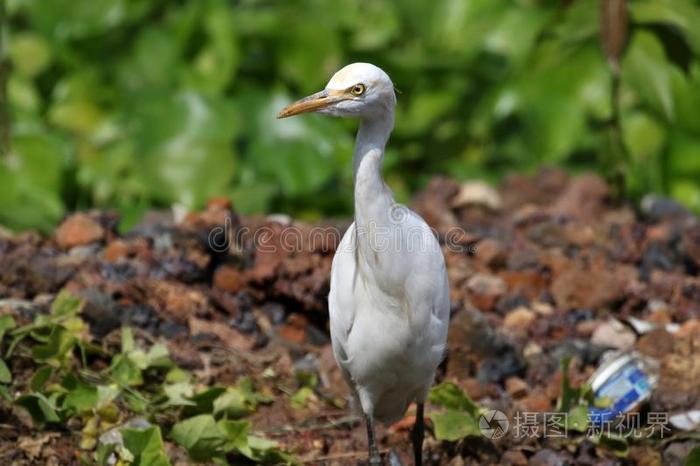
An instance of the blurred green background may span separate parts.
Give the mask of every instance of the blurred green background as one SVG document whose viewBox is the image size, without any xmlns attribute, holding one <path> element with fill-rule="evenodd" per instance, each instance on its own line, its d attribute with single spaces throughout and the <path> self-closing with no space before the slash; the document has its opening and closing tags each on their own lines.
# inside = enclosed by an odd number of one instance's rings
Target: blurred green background
<svg viewBox="0 0 700 466">
<path fill-rule="evenodd" d="M 197 209 L 211 196 L 230 196 L 239 212 L 284 212 L 305 218 L 342 215 L 351 211 L 351 155 L 355 123 L 313 115 L 278 122 L 274 114 L 289 101 L 322 88 L 334 71 L 350 61 L 371 61 L 388 71 L 400 92 L 397 124 L 386 160 L 386 178 L 402 201 L 437 173 L 462 179 L 480 177 L 494 182 L 511 171 L 531 171 L 544 164 L 564 166 L 572 170 L 593 169 L 617 183 L 633 200 L 648 192 L 666 193 L 700 211 L 700 1 L 688 0 L 637 0 L 626 2 L 627 21 L 623 2 L 507 0 L 237 0 L 6 0 L 2 37 L 8 106 L 3 103 L 0 114 L 9 114 L 10 128 L 0 166 L 0 223 L 15 229 L 50 229 L 68 211 L 96 206 L 119 209 L 128 228 L 146 209 L 180 204 Z M 612 78 L 618 57 L 620 74 Z"/>
</svg>

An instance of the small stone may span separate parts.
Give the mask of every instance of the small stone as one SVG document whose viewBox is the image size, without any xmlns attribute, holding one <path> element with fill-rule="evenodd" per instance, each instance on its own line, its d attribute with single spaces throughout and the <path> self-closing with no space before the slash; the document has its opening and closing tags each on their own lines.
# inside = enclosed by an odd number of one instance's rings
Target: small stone
<svg viewBox="0 0 700 466">
<path fill-rule="evenodd" d="M 307 340 L 307 334 L 306 330 L 308 325 L 308 319 L 302 315 L 297 313 L 293 313 L 288 316 L 287 321 L 280 329 L 279 332 L 280 336 L 291 343 L 302 344 Z"/>
<path fill-rule="evenodd" d="M 537 355 L 541 354 L 543 350 L 541 346 L 534 342 L 528 342 L 524 349 L 523 350 L 523 357 L 527 359 L 528 359 L 536 355 Z"/>
<path fill-rule="evenodd" d="M 530 458 L 528 464 L 530 466 L 563 466 L 568 463 L 564 457 L 561 452 L 556 452 L 552 450 L 548 449 L 541 449 Z"/>
<path fill-rule="evenodd" d="M 505 466 L 527 466 L 528 462 L 527 458 L 522 451 L 518 450 L 508 450 L 503 454 L 501 458 L 500 463 Z"/>
<path fill-rule="evenodd" d="M 245 274 L 233 265 L 225 264 L 218 267 L 214 273 L 213 282 L 214 287 L 228 292 L 234 294 L 240 291 L 245 286 L 246 282 Z"/>
<path fill-rule="evenodd" d="M 122 258 L 127 256 L 129 252 L 129 247 L 127 243 L 122 240 L 118 239 L 109 243 L 103 252 L 104 258 L 109 262 L 115 262 Z"/>
<path fill-rule="evenodd" d="M 69 249 L 76 246 L 86 245 L 103 239 L 105 235 L 103 227 L 89 216 L 82 213 L 77 213 L 65 219 L 55 232 L 55 239 L 58 245 L 63 249 Z"/>
<path fill-rule="evenodd" d="M 471 398 L 474 400 L 478 400 L 492 396 L 497 396 L 498 389 L 495 385 L 485 384 L 472 377 L 468 377 L 459 384 L 460 388 Z"/>
<path fill-rule="evenodd" d="M 622 350 L 630 349 L 635 344 L 636 338 L 635 334 L 630 329 L 620 322 L 614 319 L 610 319 L 597 327 L 591 338 L 591 343 L 598 346 L 609 348 L 614 348 Z"/>
<path fill-rule="evenodd" d="M 507 252 L 505 246 L 499 241 L 491 238 L 487 238 L 477 242 L 475 249 L 475 259 L 479 262 L 492 268 L 498 268 L 504 265 L 507 258 Z"/>
<path fill-rule="evenodd" d="M 545 395 L 541 393 L 532 393 L 519 400 L 518 403 L 521 412 L 549 412 L 552 406 L 551 400 Z"/>
<path fill-rule="evenodd" d="M 509 395 L 514 398 L 520 398 L 526 395 L 529 389 L 528 384 L 522 379 L 518 377 L 509 377 L 505 383 L 506 390 Z"/>
<path fill-rule="evenodd" d="M 493 210 L 497 210 L 501 208 L 502 202 L 500 195 L 495 189 L 488 184 L 479 180 L 466 182 L 462 184 L 459 191 L 452 201 L 452 207 L 457 208 L 464 207 L 470 205 L 478 205 L 486 207 Z"/>
<path fill-rule="evenodd" d="M 484 311 L 492 309 L 497 300 L 506 290 L 506 283 L 499 277 L 487 274 L 477 273 L 468 280 L 467 287 L 471 293 L 474 305 L 479 309 Z"/>
<path fill-rule="evenodd" d="M 503 324 L 505 328 L 519 332 L 525 332 L 537 317 L 535 313 L 529 309 L 523 306 L 521 306 L 508 313 L 505 318 Z"/>
<path fill-rule="evenodd" d="M 668 304 L 663 301 L 659 300 L 653 300 L 648 303 L 648 308 L 650 312 L 646 320 L 650 323 L 660 326 L 664 326 L 671 323 L 672 321 L 671 313 Z"/>
<path fill-rule="evenodd" d="M 531 304 L 531 309 L 540 315 L 547 316 L 551 315 L 553 313 L 554 309 L 552 305 L 548 303 L 536 301 Z"/>
</svg>

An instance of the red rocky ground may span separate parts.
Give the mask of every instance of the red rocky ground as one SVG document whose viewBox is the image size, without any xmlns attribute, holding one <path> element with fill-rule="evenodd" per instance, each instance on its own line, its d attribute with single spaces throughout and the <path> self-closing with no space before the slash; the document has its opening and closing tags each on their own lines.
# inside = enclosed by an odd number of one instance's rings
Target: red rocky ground
<svg viewBox="0 0 700 466">
<path fill-rule="evenodd" d="M 660 361 L 660 383 L 645 410 L 674 413 L 700 408 L 700 228 L 698 219 L 670 200 L 647 198 L 640 209 L 611 201 L 607 184 L 592 174 L 573 178 L 553 168 L 532 176 L 512 176 L 496 191 L 477 183 L 461 185 L 449 179 L 435 178 L 411 205 L 435 228 L 444 247 L 451 285 L 452 311 L 448 357 L 439 378 L 455 382 L 482 405 L 500 409 L 513 418 L 517 412 L 553 412 L 560 389 L 559 359 L 568 353 L 575 357 L 570 373 L 574 383 L 583 382 L 593 372 L 604 349 L 633 348 Z M 103 338 L 125 323 L 167 340 L 174 359 L 205 383 L 233 383 L 240 375 L 251 375 L 279 398 L 271 405 L 261 406 L 252 418 L 255 429 L 277 439 L 309 464 L 354 464 L 365 455 L 364 429 L 343 409 L 324 400 L 344 401 L 348 395 L 329 350 L 326 295 L 334 247 L 348 222 L 308 225 L 286 219 L 236 216 L 226 201 L 212 201 L 204 212 L 191 214 L 176 224 L 169 214 L 153 213 L 128 234 L 116 234 L 118 219 L 109 213 L 77 214 L 66 218 L 50 238 L 33 233 L 0 234 L 0 314 L 11 313 L 26 322 L 65 287 L 87 299 L 83 313 L 95 338 Z M 522 439 L 511 433 L 495 443 L 476 437 L 450 444 L 427 439 L 429 464 L 561 465 L 566 464 L 680 464 L 698 439 L 678 431 L 664 441 L 635 442 L 626 458 L 619 458 L 578 436 L 567 439 Z M 18 420 L 3 409 L 0 418 L 0 464 L 69 464 L 75 441 L 64 431 L 38 437 L 25 428 L 11 428 Z M 293 409 L 284 393 L 298 370 L 317 373 L 321 384 L 306 408 Z M 395 448 L 410 465 L 407 429 L 411 424 L 410 412 L 406 420 L 380 433 L 382 449 Z M 622 321 L 632 316 L 655 325 L 657 329 L 639 336 Z M 46 447 L 51 454 L 36 453 Z"/>
</svg>

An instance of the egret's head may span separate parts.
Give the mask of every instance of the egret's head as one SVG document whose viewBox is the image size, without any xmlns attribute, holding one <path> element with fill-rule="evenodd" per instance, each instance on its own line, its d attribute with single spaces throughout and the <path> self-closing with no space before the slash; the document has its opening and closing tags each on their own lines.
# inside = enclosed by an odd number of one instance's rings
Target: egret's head
<svg viewBox="0 0 700 466">
<path fill-rule="evenodd" d="M 375 65 L 364 63 L 355 63 L 346 66 L 334 74 L 323 90 L 302 99 L 288 106 L 278 113 L 278 118 L 283 118 L 307 112 L 316 112 L 335 116 L 369 118 L 384 115 L 389 112 L 393 112 L 396 100 L 392 81 L 386 73 Z"/>
</svg>

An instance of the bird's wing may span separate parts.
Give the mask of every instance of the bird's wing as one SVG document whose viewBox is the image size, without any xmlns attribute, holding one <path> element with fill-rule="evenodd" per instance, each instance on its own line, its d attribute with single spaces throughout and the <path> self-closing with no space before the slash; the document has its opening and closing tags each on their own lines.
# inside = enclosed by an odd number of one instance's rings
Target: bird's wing
<svg viewBox="0 0 700 466">
<path fill-rule="evenodd" d="M 347 352 L 347 341 L 355 319 L 355 307 L 351 284 L 355 283 L 357 266 L 356 261 L 354 236 L 355 232 L 355 226 L 353 222 L 345 233 L 337 249 L 332 263 L 329 302 L 329 310 L 331 339 L 336 360 L 343 371 L 350 359 Z"/>
</svg>

